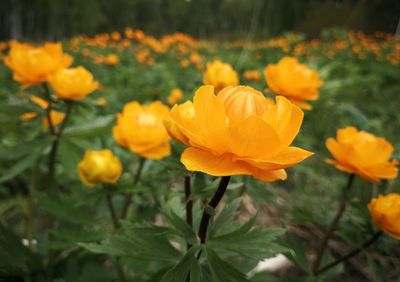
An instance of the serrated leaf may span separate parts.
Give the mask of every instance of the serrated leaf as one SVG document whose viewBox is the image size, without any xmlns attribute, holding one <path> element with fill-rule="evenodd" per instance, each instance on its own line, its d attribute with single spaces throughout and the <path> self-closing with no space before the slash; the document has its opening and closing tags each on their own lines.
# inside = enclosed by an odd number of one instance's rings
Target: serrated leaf
<svg viewBox="0 0 400 282">
<path fill-rule="evenodd" d="M 206 254 L 213 276 L 215 280 L 213 281 L 224 282 L 246 282 L 251 281 L 247 279 L 246 274 L 242 273 L 227 262 L 223 260 L 210 248 L 206 246 L 205 250 Z"/>
<path fill-rule="evenodd" d="M 229 219 L 235 216 L 241 202 L 241 198 L 237 198 L 227 205 L 216 218 L 210 227 L 209 230 L 208 236 L 210 237 L 214 237 L 219 231 L 224 229 L 224 226 L 229 225 L 230 225 L 230 223 Z"/>
<path fill-rule="evenodd" d="M 192 247 L 182 258 L 179 262 L 168 271 L 166 273 L 161 281 L 162 282 L 186 282 L 188 278 L 189 274 L 191 270 L 192 262 L 197 261 L 196 257 L 195 256 L 196 253 L 199 248 L 197 247 Z"/>
<path fill-rule="evenodd" d="M 179 217 L 174 211 L 171 210 L 164 213 L 164 214 L 169 224 L 173 227 L 177 234 L 184 238 L 186 242 L 190 244 L 194 244 L 197 240 L 197 237 L 194 231 L 186 222 L 186 221 Z"/>
<path fill-rule="evenodd" d="M 304 247 L 303 242 L 293 235 L 287 233 L 283 241 L 285 246 L 289 248 L 290 250 L 286 254 L 287 258 L 288 258 L 301 268 L 308 273 L 309 273 L 310 270 L 307 258 Z"/>
</svg>

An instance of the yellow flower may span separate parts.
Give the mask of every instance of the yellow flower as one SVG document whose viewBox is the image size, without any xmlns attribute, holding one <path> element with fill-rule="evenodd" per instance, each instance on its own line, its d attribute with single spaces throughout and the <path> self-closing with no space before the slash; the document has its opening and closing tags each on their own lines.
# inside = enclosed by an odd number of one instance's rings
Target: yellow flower
<svg viewBox="0 0 400 282">
<path fill-rule="evenodd" d="M 101 97 L 99 99 L 98 97 L 95 101 L 96 105 L 101 106 L 99 107 L 103 107 L 107 105 L 107 100 L 105 98 Z"/>
<path fill-rule="evenodd" d="M 203 78 L 203 82 L 206 84 L 213 85 L 216 90 L 218 91 L 227 86 L 234 86 L 239 84 L 239 78 L 237 73 L 230 64 L 222 63 L 220 60 L 216 60 L 211 63 L 207 63 L 207 68 L 204 74 Z"/>
<path fill-rule="evenodd" d="M 86 152 L 83 159 L 79 163 L 77 168 L 80 176 L 81 181 L 87 186 L 93 186 L 97 184 L 104 183 L 116 183 L 118 180 L 122 172 L 122 165 L 119 159 L 108 149 L 97 151 L 90 150 Z"/>
<path fill-rule="evenodd" d="M 261 78 L 261 73 L 259 71 L 255 70 L 249 70 L 245 71 L 243 75 L 246 80 L 255 81 L 259 81 Z"/>
<path fill-rule="evenodd" d="M 40 84 L 47 81 L 49 76 L 56 71 L 61 68 L 67 67 L 71 64 L 73 60 L 71 56 L 63 53 L 61 43 L 47 43 L 40 47 L 34 47 L 30 45 L 16 42 L 11 42 L 9 55 L 4 58 L 5 63 L 13 72 L 13 77 L 17 82 L 21 83 L 23 87 L 31 87 L 29 86 Z"/>
<path fill-rule="evenodd" d="M 99 83 L 95 81 L 91 73 L 81 66 L 74 68 L 67 68 L 58 70 L 57 72 L 50 76 L 49 82 L 51 86 L 54 90 L 58 99 L 73 100 L 80 100 L 97 89 L 99 88 Z"/>
<path fill-rule="evenodd" d="M 398 171 L 397 167 L 398 162 L 389 160 L 394 150 L 393 146 L 387 141 L 385 139 L 364 131 L 359 131 L 354 127 L 350 127 L 352 126 L 337 130 L 336 140 L 332 138 L 327 139 L 326 146 L 335 159 L 327 159 L 326 162 L 333 165 L 338 169 L 346 172 L 356 174 L 367 180 L 375 183 L 380 181 L 380 179 L 392 179 L 397 177 Z"/>
<path fill-rule="evenodd" d="M 64 119 L 65 118 L 65 114 L 64 113 L 53 110 L 51 110 L 50 113 L 50 118 L 52 122 L 52 125 L 56 126 L 57 125 L 61 123 Z M 36 96 L 32 95 L 31 94 L 30 99 L 31 101 L 39 106 L 44 109 L 47 109 L 48 105 L 48 102 Z M 20 114 L 20 118 L 23 120 L 30 120 L 38 116 L 36 112 L 29 112 L 21 115 Z M 47 118 L 48 117 L 44 117 L 42 122 L 43 126 L 47 128 L 49 127 L 49 122 Z"/>
<path fill-rule="evenodd" d="M 290 145 L 299 131 L 303 117 L 303 113 L 300 109 L 285 98 L 280 96 L 276 98 L 276 103 L 264 97 L 262 93 L 250 87 L 244 86 L 234 86 L 226 87 L 215 96 L 213 86 L 201 86 L 195 94 L 193 103 L 187 102 L 181 105 L 174 105 L 166 122 L 167 129 L 173 137 L 191 146 L 184 151 L 181 157 L 181 161 L 189 171 L 200 171 L 214 176 L 249 175 L 264 181 L 273 181 L 286 178 L 285 168 L 293 166 L 312 155 L 311 152 Z"/>
<path fill-rule="evenodd" d="M 286 97 L 303 109 L 309 110 L 313 107 L 305 101 L 308 100 L 316 100 L 319 96 L 318 88 L 322 86 L 323 82 L 319 77 L 318 73 L 303 64 L 299 64 L 296 58 L 286 56 L 279 61 L 278 64 L 271 64 L 266 67 L 264 73 L 270 91 L 277 95 L 281 95 Z"/>
<path fill-rule="evenodd" d="M 170 105 L 174 105 L 179 100 L 183 97 L 183 95 L 182 91 L 178 88 L 173 88 L 175 89 L 172 89 L 167 99 L 168 104 Z"/>
<path fill-rule="evenodd" d="M 372 199 L 368 206 L 369 211 L 374 222 L 379 228 L 389 235 L 398 240 L 400 240 L 400 194 L 391 193 L 387 195 L 381 195 L 377 198 Z"/>
<path fill-rule="evenodd" d="M 117 123 L 113 129 L 113 137 L 119 145 L 129 148 L 132 152 L 136 153 L 143 157 L 151 159 L 160 159 L 169 155 L 171 150 L 169 142 L 170 138 L 163 124 L 163 120 L 168 114 L 169 108 L 158 101 L 155 101 L 148 105 L 141 105 L 137 102 L 131 102 L 125 105 L 122 113 L 117 114 Z"/>
</svg>

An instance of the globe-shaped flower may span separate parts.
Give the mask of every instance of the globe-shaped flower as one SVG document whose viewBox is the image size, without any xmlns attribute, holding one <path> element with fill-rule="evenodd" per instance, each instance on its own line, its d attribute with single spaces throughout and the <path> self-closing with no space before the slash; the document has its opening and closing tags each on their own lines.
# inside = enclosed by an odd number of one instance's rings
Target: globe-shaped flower
<svg viewBox="0 0 400 282">
<path fill-rule="evenodd" d="M 80 176 L 81 181 L 88 186 L 93 186 L 97 184 L 106 183 L 112 183 L 112 184 L 117 182 L 122 172 L 122 165 L 119 159 L 113 154 L 111 150 L 106 149 L 104 150 L 96 151 L 90 150 L 86 152 L 83 159 L 79 163 L 77 168 Z"/>
<path fill-rule="evenodd" d="M 93 75 L 87 70 L 80 66 L 75 68 L 67 68 L 61 69 L 56 72 L 50 76 L 49 81 L 50 85 L 56 93 L 57 99 L 72 100 L 81 100 L 89 94 L 96 90 L 99 86 L 98 82 L 94 80 Z"/>
<path fill-rule="evenodd" d="M 385 196 L 381 195 L 377 198 L 371 200 L 370 204 L 368 205 L 369 211 L 374 222 L 378 228 L 384 231 L 384 232 L 398 240 L 400 240 L 400 195 L 398 194 L 392 193 Z"/>
<path fill-rule="evenodd" d="M 142 105 L 137 102 L 131 102 L 125 105 L 122 113 L 117 114 L 117 123 L 113 129 L 113 136 L 117 143 L 127 148 L 143 157 L 151 159 L 160 159 L 169 155 L 170 153 L 170 146 L 169 142 L 170 138 L 163 124 L 163 120 L 168 114 L 169 108 L 158 101 L 157 101 L 147 105 Z"/>
<path fill-rule="evenodd" d="M 325 161 L 333 165 L 338 169 L 346 172 L 356 174 L 367 180 L 375 183 L 380 181 L 380 179 L 392 179 L 397 177 L 398 171 L 397 167 L 398 163 L 397 161 L 390 160 L 392 154 L 394 150 L 393 146 L 387 141 L 385 139 L 364 131 L 359 131 L 354 127 L 350 126 L 345 128 L 337 130 L 336 139 L 332 138 L 327 139 L 326 146 L 335 159 L 328 159 Z"/>
<path fill-rule="evenodd" d="M 239 78 L 237 73 L 230 64 L 224 63 L 219 60 L 216 60 L 211 63 L 207 63 L 207 68 L 204 74 L 203 78 L 203 82 L 206 84 L 213 85 L 217 91 L 218 91 L 227 86 L 234 86 L 239 84 Z"/>
<path fill-rule="evenodd" d="M 277 95 L 285 96 L 300 107 L 308 110 L 312 108 L 311 105 L 306 102 L 306 100 L 317 100 L 319 96 L 318 88 L 322 86 L 323 82 L 319 77 L 318 73 L 305 65 L 299 63 L 297 59 L 293 57 L 284 57 L 276 64 L 271 64 L 266 67 L 264 71 L 265 77 L 270 91 Z"/>
<path fill-rule="evenodd" d="M 169 105 L 173 105 L 183 97 L 183 93 L 181 89 L 177 88 L 173 88 L 175 89 L 172 89 L 167 98 L 167 101 Z"/>
<path fill-rule="evenodd" d="M 15 41 L 10 43 L 10 52 L 4 59 L 5 64 L 13 71 L 13 78 L 25 87 L 40 84 L 47 81 L 49 76 L 50 75 L 59 69 L 67 67 L 72 64 L 73 59 L 70 55 L 63 53 L 61 43 L 47 43 L 39 47 L 34 47 L 30 45 L 21 43 Z"/>
<path fill-rule="evenodd" d="M 250 87 L 244 86 L 236 86 L 226 87 L 215 96 L 213 86 L 202 86 L 196 92 L 193 103 L 187 102 L 181 105 L 176 105 L 171 109 L 166 125 L 172 136 L 190 146 L 182 154 L 181 161 L 189 171 L 200 171 L 214 176 L 251 175 L 256 178 L 265 181 L 286 180 L 285 168 L 295 165 L 312 155 L 312 153 L 297 147 L 290 146 L 295 137 L 298 133 L 303 119 L 303 112 L 296 106 L 284 97 L 278 96 L 275 103 L 271 100 L 264 97 L 262 93 Z"/>
</svg>

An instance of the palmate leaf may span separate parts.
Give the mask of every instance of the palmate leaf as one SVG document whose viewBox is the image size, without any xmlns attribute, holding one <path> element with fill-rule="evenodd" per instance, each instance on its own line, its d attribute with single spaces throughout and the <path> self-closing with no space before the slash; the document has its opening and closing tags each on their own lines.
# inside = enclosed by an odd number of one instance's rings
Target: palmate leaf
<svg viewBox="0 0 400 282">
<path fill-rule="evenodd" d="M 164 213 L 164 214 L 168 222 L 178 236 L 182 237 L 188 243 L 193 244 L 197 241 L 197 237 L 193 229 L 187 224 L 185 220 L 178 216 L 174 211 L 170 210 L 165 212 Z"/>
<path fill-rule="evenodd" d="M 250 220 L 235 230 L 231 232 L 213 237 L 210 238 L 207 243 L 210 248 L 227 250 L 249 258 L 258 259 L 263 259 L 280 252 L 287 251 L 287 249 L 276 242 L 277 239 L 284 233 L 284 229 L 270 229 L 254 226 L 255 220 L 255 215 Z"/>
<path fill-rule="evenodd" d="M 53 193 L 45 195 L 36 191 L 35 196 L 41 207 L 42 207 L 49 213 L 55 217 L 61 220 L 68 222 L 77 224 L 94 225 L 96 222 L 95 218 L 88 213 L 82 210 L 82 208 L 76 206 L 74 200 L 66 196 L 62 196 L 58 193 Z"/>
<path fill-rule="evenodd" d="M 19 160 L 15 162 L 10 168 L 2 172 L 0 179 L 0 183 L 11 179 L 15 177 L 33 165 L 38 158 L 42 155 L 50 143 L 51 138 L 44 138 L 44 139 L 32 141 L 30 144 L 21 145 L 14 148 L 4 152 L 0 152 L 0 155 L 4 156 L 8 156 L 10 160 L 14 159 L 19 158 Z M 15 155 L 12 154 L 15 152 Z"/>
<path fill-rule="evenodd" d="M 80 243 L 79 245 L 94 253 L 100 253 L 118 256 L 125 256 L 134 259 L 154 261 L 161 261 L 167 264 L 174 263 L 180 259 L 181 253 L 171 245 L 167 235 L 173 232 L 169 228 L 145 224 L 147 225 L 132 224 L 124 221 L 123 226 L 123 234 L 119 235 L 113 235 L 109 238 L 98 243 Z"/>
<path fill-rule="evenodd" d="M 162 282 L 187 282 L 188 276 L 190 272 L 190 281 L 201 281 L 200 278 L 201 273 L 200 272 L 200 267 L 197 261 L 196 253 L 199 249 L 199 246 L 194 246 L 183 256 L 181 260 L 173 266 L 170 270 L 166 272 L 161 281 Z"/>
<path fill-rule="evenodd" d="M 215 251 L 208 247 L 205 248 L 207 258 L 214 278 L 214 281 L 219 282 L 246 282 L 251 281 L 247 279 L 246 274 L 242 273 L 230 264 L 219 257 Z"/>
</svg>

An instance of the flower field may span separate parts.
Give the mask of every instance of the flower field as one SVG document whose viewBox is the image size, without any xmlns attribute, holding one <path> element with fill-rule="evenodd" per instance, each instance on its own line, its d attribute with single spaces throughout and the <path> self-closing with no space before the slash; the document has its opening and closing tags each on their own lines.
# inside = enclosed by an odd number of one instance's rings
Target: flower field
<svg viewBox="0 0 400 282">
<path fill-rule="evenodd" d="M 302 34 L 292 33 L 260 41 L 208 41 L 177 33 L 157 38 L 127 27 L 123 32 L 102 33 L 95 36 L 77 36 L 63 42 L 34 44 L 14 41 L 0 43 L 0 216 L 0 281 L 202 281 L 396 281 L 400 276 L 400 189 L 398 177 L 400 130 L 400 42 L 393 35 L 379 32 L 371 35 L 335 29 L 325 30 L 319 39 L 308 40 Z M 265 259 L 284 254 L 285 264 L 276 269 L 264 268 Z"/>
</svg>

